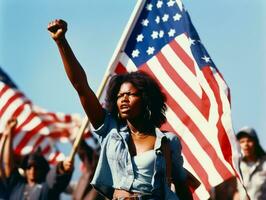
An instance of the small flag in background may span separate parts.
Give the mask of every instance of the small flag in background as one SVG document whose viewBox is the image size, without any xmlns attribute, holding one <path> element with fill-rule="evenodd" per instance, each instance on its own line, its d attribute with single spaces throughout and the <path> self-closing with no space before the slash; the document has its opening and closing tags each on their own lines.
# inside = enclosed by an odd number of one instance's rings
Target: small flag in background
<svg viewBox="0 0 266 200">
<path fill-rule="evenodd" d="M 41 146 L 42 152 L 51 163 L 55 163 L 57 161 L 61 160 L 65 157 L 56 146 L 56 142 L 60 141 L 63 142 L 68 141 L 76 132 L 81 124 L 81 117 L 77 114 L 69 114 L 48 112 L 48 111 L 35 105 L 20 91 L 4 71 L 0 68 L 0 133 L 2 133 L 5 127 L 7 121 L 11 118 L 17 118 L 18 123 L 14 133 L 14 140 L 13 144 L 16 155 L 24 155 L 33 151 Z"/>
<path fill-rule="evenodd" d="M 179 137 L 183 147 L 182 151 L 184 156 L 184 166 L 188 170 L 201 182 L 201 186 L 194 192 L 194 199 L 208 199 L 211 188 L 221 183 L 236 174 L 238 170 L 237 164 L 239 154 L 232 126 L 231 117 L 229 89 L 226 84 L 223 78 L 204 47 L 191 21 L 188 13 L 180 0 L 148 0 L 144 1 L 139 1 L 136 8 L 120 41 L 120 45 L 115 53 L 110 65 L 106 73 L 107 77 L 113 74 L 123 73 L 129 71 L 141 70 L 152 76 L 160 85 L 167 98 L 167 111 L 166 113 L 167 121 L 161 129 L 175 132 Z M 104 100 L 106 87 L 105 87 L 99 99 Z"/>
</svg>

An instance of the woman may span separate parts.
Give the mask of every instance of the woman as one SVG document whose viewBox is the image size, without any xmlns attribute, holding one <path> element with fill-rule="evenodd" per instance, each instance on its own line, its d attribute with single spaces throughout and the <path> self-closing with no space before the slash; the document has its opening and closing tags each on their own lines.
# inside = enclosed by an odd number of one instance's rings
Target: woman
<svg viewBox="0 0 266 200">
<path fill-rule="evenodd" d="M 259 142 L 256 132 L 253 128 L 243 127 L 237 134 L 237 138 L 239 142 L 243 156 L 243 157 L 240 163 L 240 169 L 242 173 L 243 183 L 249 196 L 250 200 L 262 200 L 266 199 L 266 154 Z M 239 199 L 243 200 L 247 200 L 248 198 L 245 191 L 240 183 L 238 183 L 238 191 L 233 200 L 237 200 Z"/>
<path fill-rule="evenodd" d="M 60 193 L 64 191 L 70 181 L 73 169 L 73 161 L 67 159 L 60 163 L 54 168 L 50 170 L 49 164 L 45 158 L 40 154 L 40 151 L 33 152 L 24 157 L 21 167 L 25 171 L 25 176 L 21 176 L 19 172 L 18 173 L 18 168 L 14 162 L 14 153 L 12 148 L 13 138 L 12 134 L 16 126 L 17 120 L 12 119 L 7 122 L 6 129 L 2 137 L 1 147 L 3 158 L 3 162 L 4 166 L 1 170 L 4 178 L 2 183 L 5 185 L 6 189 L 5 199 L 14 200 L 46 200 L 51 199 L 55 200 L 60 198 Z"/>
<path fill-rule="evenodd" d="M 165 134 L 157 129 L 165 120 L 164 112 L 166 111 L 165 98 L 156 82 L 147 75 L 141 72 L 137 72 L 114 76 L 110 82 L 106 102 L 106 109 L 103 109 L 100 103 L 88 84 L 85 73 L 72 51 L 65 37 L 67 29 L 67 23 L 62 20 L 54 20 L 47 26 L 51 36 L 55 41 L 59 49 L 67 75 L 78 94 L 84 109 L 91 123 L 96 130 L 94 131 L 100 136 L 101 148 L 101 153 L 94 177 L 92 181 L 92 185 L 105 196 L 111 199 L 148 199 L 152 200 L 163 199 L 192 199 L 191 195 L 185 183 L 186 176 L 183 166 L 183 159 L 181 155 L 181 146 L 179 141 L 175 134 L 171 133 Z M 166 176 L 167 170 L 166 162 L 162 150 L 162 146 L 166 145 L 168 140 L 172 151 L 171 162 L 172 166 L 171 177 L 175 186 L 177 195 L 173 194 L 167 184 Z"/>
</svg>

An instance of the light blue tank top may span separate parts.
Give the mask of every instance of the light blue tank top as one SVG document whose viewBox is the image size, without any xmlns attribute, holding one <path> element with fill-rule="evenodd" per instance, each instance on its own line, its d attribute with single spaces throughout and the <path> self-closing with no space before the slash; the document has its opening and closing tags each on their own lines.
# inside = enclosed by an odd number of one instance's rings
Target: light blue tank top
<svg viewBox="0 0 266 200">
<path fill-rule="evenodd" d="M 155 159 L 156 155 L 154 150 L 150 150 L 143 153 L 132 157 L 132 162 L 134 174 L 134 178 L 132 186 L 132 191 L 139 191 L 140 187 L 145 194 L 151 194 L 152 186 L 151 181 L 152 183 L 152 177 L 154 173 L 154 169 Z"/>
</svg>

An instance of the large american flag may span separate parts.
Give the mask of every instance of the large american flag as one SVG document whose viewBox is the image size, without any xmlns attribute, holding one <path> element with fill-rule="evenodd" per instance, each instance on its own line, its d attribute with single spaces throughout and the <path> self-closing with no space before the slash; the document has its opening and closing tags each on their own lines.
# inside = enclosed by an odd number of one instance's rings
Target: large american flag
<svg viewBox="0 0 266 200">
<path fill-rule="evenodd" d="M 36 150 L 39 147 L 41 147 L 42 152 L 51 163 L 55 163 L 60 160 L 64 159 L 64 155 L 57 147 L 57 142 L 60 141 L 65 142 L 72 136 L 73 136 L 81 124 L 81 117 L 77 114 L 67 114 L 56 112 L 50 112 L 33 104 L 17 87 L 13 81 L 8 76 L 0 67 L 0 133 L 2 133 L 6 125 L 6 122 L 11 118 L 16 118 L 18 121 L 14 134 L 14 141 L 13 145 L 16 154 L 20 155 L 24 155 Z"/>
<path fill-rule="evenodd" d="M 107 71 L 107 78 L 116 73 L 123 73 L 129 71 L 140 70 L 146 72 L 157 80 L 167 97 L 167 110 L 166 115 L 167 119 L 167 123 L 162 126 L 161 129 L 175 132 L 179 137 L 182 143 L 184 159 L 184 165 L 202 184 L 194 193 L 195 199 L 208 199 L 211 188 L 221 183 L 225 180 L 233 176 L 237 171 L 237 164 L 239 153 L 232 126 L 231 117 L 229 90 L 223 78 L 204 47 L 191 21 L 188 13 L 180 0 L 148 0 L 146 1 L 139 1 L 133 13 L 128 26 L 123 34 L 118 47 Z M 106 86 L 99 98 L 104 99 Z"/>
</svg>

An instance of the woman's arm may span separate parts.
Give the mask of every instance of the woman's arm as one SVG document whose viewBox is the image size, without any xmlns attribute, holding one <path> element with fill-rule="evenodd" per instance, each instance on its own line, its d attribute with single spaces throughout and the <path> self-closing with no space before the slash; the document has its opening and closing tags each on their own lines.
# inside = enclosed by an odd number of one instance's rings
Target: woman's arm
<svg viewBox="0 0 266 200">
<path fill-rule="evenodd" d="M 53 38 L 57 45 L 63 62 L 66 73 L 70 81 L 76 90 L 78 94 L 83 107 L 90 121 L 94 128 L 98 128 L 103 123 L 105 114 L 103 109 L 99 101 L 94 93 L 88 84 L 87 78 L 85 72 L 80 64 L 76 58 L 70 46 L 65 37 L 65 34 L 67 30 L 67 23 L 62 20 L 55 20 L 48 24 L 48 29 L 52 38 Z"/>
<path fill-rule="evenodd" d="M 5 141 L 3 143 L 3 162 L 4 170 L 3 172 L 5 177 L 10 177 L 12 171 L 14 170 L 15 166 L 14 161 L 13 142 L 13 132 L 17 123 L 17 120 L 13 119 L 9 120 L 8 121 L 5 130 L 3 134 L 3 137 L 5 137 Z"/>
</svg>

